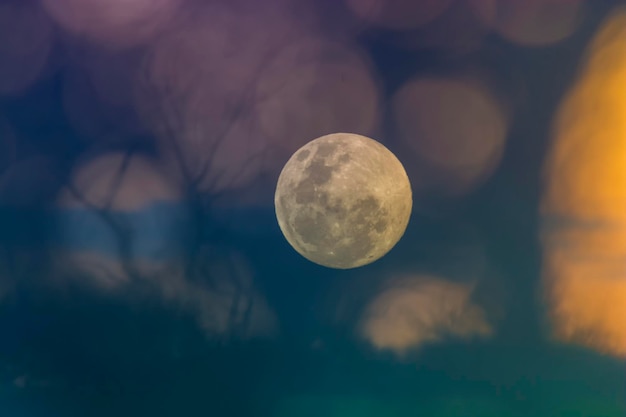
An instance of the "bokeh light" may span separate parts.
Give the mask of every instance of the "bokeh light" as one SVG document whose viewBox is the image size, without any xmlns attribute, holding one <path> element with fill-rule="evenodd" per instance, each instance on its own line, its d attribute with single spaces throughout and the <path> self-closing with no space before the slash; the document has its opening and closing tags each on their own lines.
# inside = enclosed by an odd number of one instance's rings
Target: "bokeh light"
<svg viewBox="0 0 626 417">
<path fill-rule="evenodd" d="M 185 228 L 185 207 L 180 200 L 181 192 L 162 170 L 155 161 L 145 157 L 122 154 L 108 154 L 87 162 L 76 171 L 70 185 L 59 194 L 56 230 L 59 249 L 59 264 L 71 269 L 74 273 L 89 277 L 97 287 L 113 289 L 133 278 L 128 272 L 134 271 L 139 275 L 153 276 L 168 265 L 168 261 L 176 259 L 184 248 Z"/>
<path fill-rule="evenodd" d="M 626 265 L 626 155 L 626 89 L 626 50 L 623 43 L 626 38 L 626 11 L 622 9 L 614 13 L 601 27 L 592 42 L 578 80 L 567 95 L 559 110 L 554 130 L 554 141 L 546 162 L 546 180 L 542 208 L 545 223 L 544 234 L 544 284 L 551 322 L 556 340 L 578 344 L 626 358 L 626 277 L 623 270 Z"/>
<path fill-rule="evenodd" d="M 626 99 L 626 0 L 0 0 L 0 371 L 0 415 L 113 415 L 322 416 L 621 416 L 626 415 Z M 314 138 L 338 132 L 360 134 L 377 139 L 400 159 L 412 185 L 413 209 L 402 240 L 380 260 L 353 270 L 329 269 L 308 261 L 291 248 L 277 221 L 275 201 L 279 174 L 290 156 Z M 311 174 L 323 182 L 332 166 L 320 164 Z M 314 236 L 318 223 L 300 237 Z M 363 177 L 366 190 L 377 185 Z"/>
<path fill-rule="evenodd" d="M 59 204 L 65 207 L 75 207 L 92 206 L 99 209 L 126 211 L 137 210 L 158 201 L 178 201 L 181 195 L 178 189 L 158 167 L 158 162 L 146 157 L 115 153 L 102 156 L 82 166 L 76 171 L 72 183 L 73 190 L 64 191 L 59 198 Z"/>
<path fill-rule="evenodd" d="M 416 350 L 424 346 L 438 343 L 450 339 L 465 339 L 490 336 L 493 330 L 482 308 L 471 301 L 472 285 L 452 282 L 437 277 L 427 276 L 413 276 L 395 282 L 376 296 L 367 307 L 360 325 L 360 334 L 377 350 L 389 350 L 401 357 L 411 350 Z"/>
<path fill-rule="evenodd" d="M 93 41 L 110 48 L 118 49 L 136 46 L 147 42 L 159 33 L 176 14 L 182 0 L 42 0 L 42 3 L 51 16 L 66 30 L 78 37 Z"/>
<path fill-rule="evenodd" d="M 473 0 L 453 0 L 448 8 L 434 19 L 414 30 L 396 33 L 396 45 L 413 50 L 439 50 L 457 54 L 467 54 L 478 51 L 483 45 L 485 36 L 490 32 L 491 28 L 485 24 L 481 14 L 475 8 Z"/>
<path fill-rule="evenodd" d="M 296 39 L 302 30 L 286 10 L 271 8 L 255 14 L 250 10 L 238 10 L 234 6 L 217 3 L 208 3 L 190 11 L 184 20 L 155 43 L 144 65 L 136 93 L 136 106 L 145 123 L 158 137 L 162 150 L 189 180 L 194 180 L 201 191 L 218 192 L 243 186 L 264 170 L 268 143 L 260 131 L 254 113 L 254 87 L 268 59 L 276 55 L 286 44 Z"/>
<path fill-rule="evenodd" d="M 309 36 L 288 45 L 261 71 L 255 93 L 255 110 L 258 115 L 261 130 L 272 144 L 276 159 L 274 169 L 280 168 L 295 151 L 315 138 L 337 132 L 348 132 L 370 136 L 378 126 L 380 119 L 380 92 L 369 62 L 363 52 L 355 45 L 334 41 L 318 36 Z"/>
<path fill-rule="evenodd" d="M 500 35 L 511 42 L 525 46 L 549 46 L 564 40 L 573 34 L 581 22 L 584 10 L 584 2 L 580 0 L 471 0 L 478 14 L 486 25 L 490 26 Z"/>
<path fill-rule="evenodd" d="M 412 153 L 417 162 L 410 164 L 405 164 L 412 183 L 419 188 L 435 187 L 441 192 L 452 194 L 462 194 L 472 190 L 492 174 L 499 164 L 503 154 L 508 128 L 508 115 L 506 109 L 492 93 L 481 84 L 472 80 L 437 77 L 420 77 L 407 82 L 395 94 L 392 101 L 392 111 L 395 129 L 400 145 Z"/>
</svg>

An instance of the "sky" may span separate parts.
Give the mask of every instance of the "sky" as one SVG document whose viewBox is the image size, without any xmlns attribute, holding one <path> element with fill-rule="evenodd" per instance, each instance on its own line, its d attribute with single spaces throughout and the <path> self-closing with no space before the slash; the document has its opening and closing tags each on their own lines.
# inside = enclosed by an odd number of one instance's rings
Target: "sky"
<svg viewBox="0 0 626 417">
<path fill-rule="evenodd" d="M 624 162 L 626 63 L 626 6 L 623 1 L 491 0 L 401 1 L 221 0 L 0 0 L 0 411 L 7 417 L 145 415 L 292 417 L 307 416 L 623 416 L 626 411 L 626 315 Z M 413 207 L 404 235 L 384 257 L 360 268 L 338 269 L 323 267 L 298 254 L 282 233 L 274 209 L 274 191 L 283 166 L 300 147 L 321 136 L 341 132 L 363 135 L 380 142 L 399 159 L 411 184 Z"/>
</svg>

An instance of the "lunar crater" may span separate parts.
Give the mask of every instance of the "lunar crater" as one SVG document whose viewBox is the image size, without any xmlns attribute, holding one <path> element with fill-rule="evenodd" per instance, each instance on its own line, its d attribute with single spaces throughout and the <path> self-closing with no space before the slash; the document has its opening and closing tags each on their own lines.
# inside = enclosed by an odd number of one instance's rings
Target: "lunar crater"
<svg viewBox="0 0 626 417">
<path fill-rule="evenodd" d="M 307 259 L 325 266 L 345 269 L 364 265 L 382 257 L 399 241 L 407 225 L 412 206 L 411 188 L 403 167 L 394 155 L 378 142 L 362 136 L 350 134 L 335 134 L 318 138 L 297 151 L 283 168 L 277 186 L 275 200 L 277 217 L 281 230 L 294 249 Z"/>
</svg>

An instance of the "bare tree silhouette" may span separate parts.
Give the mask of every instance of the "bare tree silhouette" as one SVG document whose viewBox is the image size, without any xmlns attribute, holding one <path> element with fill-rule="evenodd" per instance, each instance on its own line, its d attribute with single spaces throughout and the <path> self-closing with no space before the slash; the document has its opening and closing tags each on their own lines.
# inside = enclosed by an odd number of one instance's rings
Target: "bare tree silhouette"
<svg viewBox="0 0 626 417">
<path fill-rule="evenodd" d="M 171 85 L 159 85 L 158 95 L 153 96 L 151 111 L 159 122 L 156 132 L 166 141 L 167 149 L 171 151 L 182 178 L 183 202 L 190 210 L 193 235 L 185 257 L 181 280 L 173 276 L 156 278 L 155 282 L 162 286 L 155 291 L 161 296 L 184 303 L 189 300 L 198 309 L 202 310 L 201 304 L 209 292 L 226 297 L 229 301 L 227 325 L 233 337 L 244 337 L 251 322 L 255 301 L 256 285 L 250 280 L 250 272 L 241 264 L 241 260 L 226 251 L 220 255 L 226 260 L 227 267 L 217 271 L 212 263 L 216 257 L 206 252 L 224 244 L 219 236 L 213 235 L 216 229 L 208 230 L 206 224 L 211 222 L 212 203 L 223 195 L 236 190 L 238 184 L 245 184 L 241 179 L 248 174 L 244 166 L 235 176 L 230 177 L 233 188 L 218 188 L 217 184 L 224 180 L 226 172 L 216 172 L 206 181 L 219 147 L 227 140 L 238 122 L 254 115 L 256 100 L 256 86 L 263 72 L 282 50 L 296 40 L 298 36 L 287 36 L 285 43 L 274 48 L 271 54 L 264 57 L 260 66 L 261 70 L 252 75 L 236 99 L 235 111 L 229 122 L 203 142 L 208 145 L 202 150 L 207 156 L 204 165 L 198 171 L 191 168 L 180 138 L 180 132 L 189 129 L 192 135 L 208 135 L 202 128 L 185 126 L 184 105 L 188 91 L 179 91 Z M 65 185 L 74 199 L 87 210 L 95 214 L 112 232 L 115 237 L 117 259 L 131 286 L 154 293 L 155 288 L 147 288 L 147 278 L 135 262 L 133 250 L 133 227 L 128 218 L 114 207 L 116 193 L 123 181 L 133 157 L 141 155 L 135 149 L 129 148 L 124 151 L 122 162 L 116 169 L 103 202 L 94 203 L 69 179 Z M 154 94 L 154 81 L 148 67 L 143 66 L 140 73 L 141 88 L 149 95 Z M 272 151 L 268 147 L 250 156 L 249 165 L 256 166 Z M 161 274 L 177 274 L 167 267 Z M 229 282 L 225 285 L 221 276 L 226 276 Z M 169 279 L 169 284 L 162 284 Z"/>
</svg>

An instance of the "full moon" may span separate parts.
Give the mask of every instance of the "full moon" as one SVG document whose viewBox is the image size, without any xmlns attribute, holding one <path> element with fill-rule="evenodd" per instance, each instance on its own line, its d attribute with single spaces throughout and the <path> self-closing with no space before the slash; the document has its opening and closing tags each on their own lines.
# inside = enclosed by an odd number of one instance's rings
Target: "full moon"
<svg viewBox="0 0 626 417">
<path fill-rule="evenodd" d="M 412 208 L 412 195 L 410 183 L 403 166 L 393 153 L 377 141 L 360 135 L 347 133 L 334 133 L 313 140 L 295 152 L 285 165 L 278 179 L 275 197 L 275 210 L 280 229 L 291 246 L 306 259 L 323 266 L 340 269 L 354 268 L 374 262 L 389 252 L 401 238 L 407 227 Z"/>
</svg>

